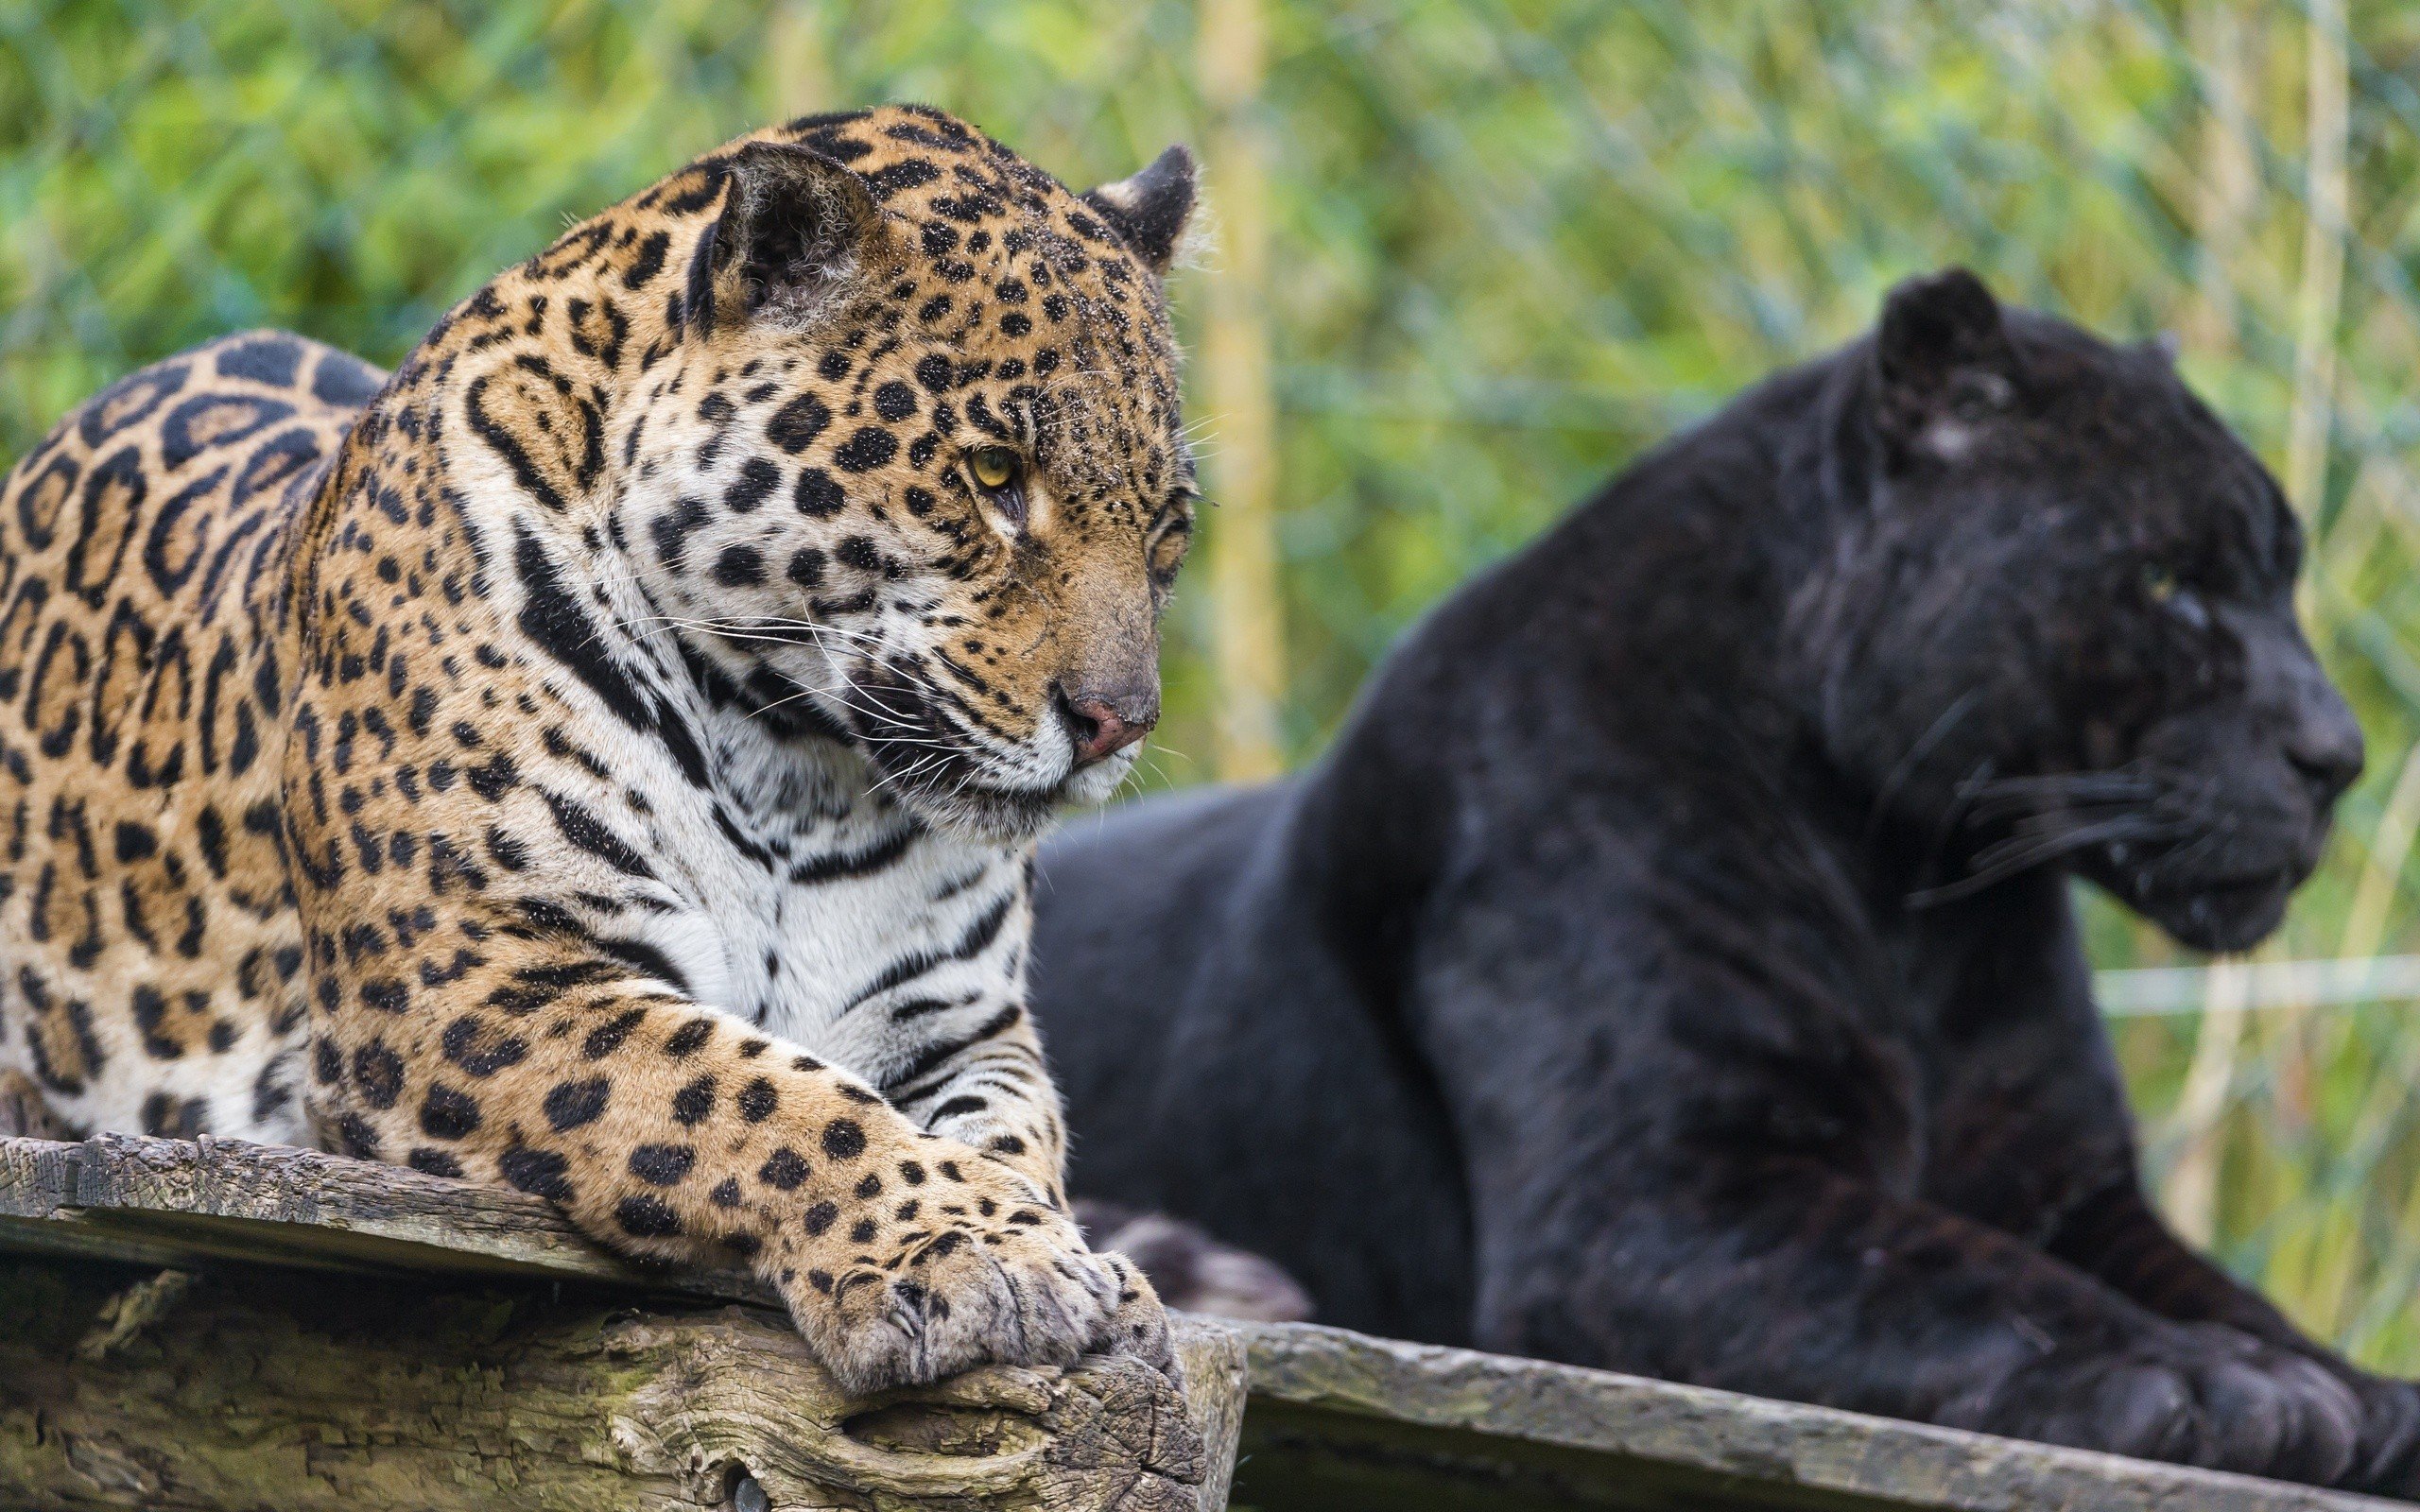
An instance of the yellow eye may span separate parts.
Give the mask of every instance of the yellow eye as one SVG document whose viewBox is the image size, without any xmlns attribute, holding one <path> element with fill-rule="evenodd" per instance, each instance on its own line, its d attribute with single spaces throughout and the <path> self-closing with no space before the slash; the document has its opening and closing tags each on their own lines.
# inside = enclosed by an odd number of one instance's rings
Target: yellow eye
<svg viewBox="0 0 2420 1512">
<path fill-rule="evenodd" d="M 2142 580 L 2145 593 L 2155 603 L 2166 603 L 2175 595 L 2179 585 L 2174 572 L 2163 564 L 2154 563 L 2144 566 L 2142 573 Z"/>
<path fill-rule="evenodd" d="M 974 450 L 969 458 L 969 469 L 976 482 L 986 490 L 996 491 L 1007 488 L 1016 480 L 1020 471 L 1019 460 L 1016 454 L 1005 447 L 986 446 Z"/>
</svg>

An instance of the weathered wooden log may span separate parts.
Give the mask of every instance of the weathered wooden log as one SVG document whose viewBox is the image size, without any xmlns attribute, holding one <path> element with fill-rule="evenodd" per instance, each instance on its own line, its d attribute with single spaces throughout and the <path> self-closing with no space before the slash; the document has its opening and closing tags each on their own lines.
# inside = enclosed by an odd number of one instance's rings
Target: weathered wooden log
<svg viewBox="0 0 2420 1512">
<path fill-rule="evenodd" d="M 0 1505 L 35 1509 L 483 1509 L 796 1508 L 1030 1508 L 1060 1512 L 1174 1512 L 1222 1506 L 1243 1392 L 1240 1346 L 1220 1330 L 1181 1322 L 1188 1397 L 1136 1361 L 1095 1358 L 1067 1372 L 992 1368 L 926 1389 L 851 1400 L 831 1384 L 778 1312 L 679 1295 L 750 1288 L 734 1277 L 674 1279 L 628 1267 L 579 1244 L 550 1211 L 519 1196 L 299 1151 L 104 1139 L 81 1145 L 0 1143 L 0 1225 L 10 1246 L 73 1258 L 0 1267 Z M 657 1293 L 640 1312 L 595 1282 Z"/>
<path fill-rule="evenodd" d="M 2402 1504 L 1554 1365 L 1368 1338 L 1337 1329 L 1180 1319 L 1189 1424 L 1149 1373 L 1099 1361 L 1070 1373 L 996 1371 L 874 1403 L 840 1401 L 745 1276 L 642 1270 L 594 1248 L 536 1198 L 306 1152 L 222 1143 L 106 1138 L 76 1145 L 0 1139 L 0 1247 L 50 1257 L 0 1267 L 0 1508 L 535 1507 L 1149 1508 L 1193 1505 L 1188 1428 L 1201 1439 L 1201 1506 L 1223 1506 L 1248 1361 L 1252 1398 L 1236 1499 L 1261 1512 L 1527 1512 L 1530 1509 L 2090 1509 L 2094 1512 L 2365 1512 Z"/>
<path fill-rule="evenodd" d="M 771 1508 L 943 1507 L 1191 1512 L 1212 1469 L 1201 1436 L 1164 1377 L 1133 1361 L 1098 1359 L 1067 1372 L 990 1368 L 929 1389 L 854 1401 L 836 1390 L 780 1316 L 741 1306 L 637 1312 L 591 1296 L 548 1297 L 549 1288 L 446 1288 L 247 1270 L 181 1284 L 163 1301 L 158 1276 L 128 1285 L 118 1265 L 18 1263 L 0 1269 L 0 1502 L 43 1511 L 110 1507 L 337 1509 L 527 1507 L 576 1511 L 747 1506 L 752 1481 Z M 1236 1354 L 1214 1334 L 1187 1361 L 1207 1378 L 1239 1377 Z"/>
</svg>

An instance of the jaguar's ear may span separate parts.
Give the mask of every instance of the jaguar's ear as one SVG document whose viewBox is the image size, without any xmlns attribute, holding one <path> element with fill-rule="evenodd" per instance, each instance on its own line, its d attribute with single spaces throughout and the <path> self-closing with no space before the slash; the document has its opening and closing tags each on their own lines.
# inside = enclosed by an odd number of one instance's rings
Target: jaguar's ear
<svg viewBox="0 0 2420 1512">
<path fill-rule="evenodd" d="M 1999 304 L 1979 280 L 1962 267 L 1902 282 L 1887 297 L 1875 346 L 1878 381 L 1876 425 L 1894 446 L 1953 459 L 1971 445 L 1978 426 L 2015 403 L 2023 380 L 2018 354 L 2010 339 Z"/>
<path fill-rule="evenodd" d="M 688 323 L 700 335 L 774 313 L 801 318 L 877 259 L 884 233 L 881 214 L 865 180 L 850 168 L 804 146 L 753 141 L 736 149 L 722 166 L 726 187 L 721 214 L 702 234 L 690 263 L 686 296 Z"/>
<path fill-rule="evenodd" d="M 1182 145 L 1169 146 L 1147 167 L 1126 179 L 1098 185 L 1080 196 L 1084 202 L 1104 218 L 1154 274 L 1165 276 L 1174 261 L 1196 199 L 1196 164 L 1191 152 Z"/>
</svg>

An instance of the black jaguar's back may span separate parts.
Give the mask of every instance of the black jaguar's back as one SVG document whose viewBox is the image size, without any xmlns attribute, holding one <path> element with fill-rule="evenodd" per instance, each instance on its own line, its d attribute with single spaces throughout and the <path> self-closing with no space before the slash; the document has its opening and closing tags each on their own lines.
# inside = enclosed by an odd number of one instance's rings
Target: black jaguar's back
<svg viewBox="0 0 2420 1512">
<path fill-rule="evenodd" d="M 1406 638 L 1325 759 L 1272 788 L 1167 798 L 1072 828 L 1044 853 L 1035 993 L 1072 1108 L 1076 1190 L 1170 1211 L 1278 1260 L 1308 1284 L 1323 1320 L 2086 1446 L 2389 1490 L 2412 1485 L 2420 1395 L 2345 1366 L 2172 1239 L 2140 1198 L 2127 1115 L 2068 911 L 2067 876 L 2087 874 L 2191 944 L 2238 949 L 2265 934 L 2315 858 L 2334 799 L 2360 768 L 2360 733 L 2302 641 L 2290 610 L 2300 535 L 2273 481 L 2150 349 L 2110 347 L 2050 318 L 2001 311 L 1971 278 L 1951 273 L 1895 293 L 1877 336 L 1768 382 L 1635 465 L 1537 543 L 1468 585 Z"/>
<path fill-rule="evenodd" d="M 1546 536 L 1462 590 L 1410 633 L 1374 681 L 1334 751 L 1307 774 L 1255 789 L 1181 792 L 1072 823 L 1045 850 L 1035 988 L 1080 1143 L 1074 1157 L 1080 1191 L 1197 1218 L 1224 1239 L 1274 1257 L 1306 1283 L 1327 1323 L 1437 1342 L 1469 1342 L 1473 1309 L 1472 1223 L 1461 1141 L 1427 1060 L 1423 1022 L 1404 997 L 1422 962 L 1459 926 L 1456 894 L 1488 886 L 1513 859 L 1494 848 L 1507 838 L 1549 867 L 1585 804 L 1617 827 L 1590 840 L 1642 862 L 1623 821 L 1658 802 L 1651 781 L 1712 770 L 1675 749 L 1631 750 L 1629 737 L 1661 731 L 1681 747 L 1691 726 L 1717 757 L 1778 719 L 1721 668 L 1771 648 L 1729 644 L 1759 635 L 1746 613 L 1710 623 L 1681 606 L 1773 594 L 1753 564 L 1781 529 L 1768 478 L 1781 462 L 1758 410 L 1800 404 L 1819 380 L 1811 370 L 1776 379 L 1721 421 L 1655 453 Z M 1751 485 L 1717 493 L 1686 485 L 1712 472 Z M 1573 685 L 1636 692 L 1575 698 Z"/>
<path fill-rule="evenodd" d="M 1163 799 L 1074 829 L 1048 855 L 1043 917 L 1053 930 L 1037 968 L 1074 1129 L 1098 1131 L 1074 1151 L 1083 1194 L 1197 1218 L 1223 1240 L 1278 1260 L 1314 1294 L 1321 1321 L 1447 1343 L 1468 1338 L 1468 1219 L 1457 1157 L 1434 1091 L 1388 1018 L 1359 992 L 1338 959 L 1271 915 L 1292 895 L 1281 874 L 1304 859 L 1288 853 L 1283 814 L 1300 789 L 1287 785 Z M 1118 961 L 1116 971 L 1062 975 L 1054 963 Z M 1152 857 L 1149 885 L 1132 886 L 1136 855 Z"/>
</svg>

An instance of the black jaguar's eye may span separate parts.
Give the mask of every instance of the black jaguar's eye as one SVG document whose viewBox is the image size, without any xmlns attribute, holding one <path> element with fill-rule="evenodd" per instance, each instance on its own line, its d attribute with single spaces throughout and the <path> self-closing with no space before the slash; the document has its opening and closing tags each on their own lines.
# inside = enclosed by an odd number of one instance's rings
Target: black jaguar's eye
<svg viewBox="0 0 2420 1512">
<path fill-rule="evenodd" d="M 2183 583 L 2175 570 L 2160 562 L 2149 562 L 2141 568 L 2140 582 L 2145 597 L 2173 619 L 2197 631 L 2206 628 L 2211 621 L 2210 610 L 2199 593 Z"/>
</svg>

